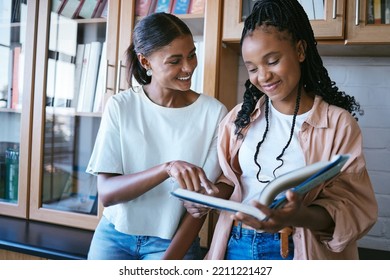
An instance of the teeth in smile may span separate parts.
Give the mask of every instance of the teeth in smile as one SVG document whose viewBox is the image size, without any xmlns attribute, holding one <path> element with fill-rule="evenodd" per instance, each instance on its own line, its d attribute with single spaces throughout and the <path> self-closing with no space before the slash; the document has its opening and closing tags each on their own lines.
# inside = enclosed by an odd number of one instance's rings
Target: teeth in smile
<svg viewBox="0 0 390 280">
<path fill-rule="evenodd" d="M 180 77 L 177 79 L 182 80 L 184 80 L 182 81 L 190 79 L 191 76 L 187 76 L 185 77 Z"/>
</svg>

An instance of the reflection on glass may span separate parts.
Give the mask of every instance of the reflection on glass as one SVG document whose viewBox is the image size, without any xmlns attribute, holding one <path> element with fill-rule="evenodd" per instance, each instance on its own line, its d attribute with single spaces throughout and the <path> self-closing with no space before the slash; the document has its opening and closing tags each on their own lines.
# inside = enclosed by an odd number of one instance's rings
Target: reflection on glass
<svg viewBox="0 0 390 280">
<path fill-rule="evenodd" d="M 43 190 L 42 195 L 43 207 L 53 209 L 95 215 L 97 214 L 97 196 L 96 177 L 85 172 L 87 164 L 91 154 L 93 145 L 100 123 L 100 118 L 90 117 L 79 117 L 57 114 L 46 113 L 45 140 L 45 144 L 43 170 Z"/>
<path fill-rule="evenodd" d="M 27 0 L 21 0 L 19 1 L 0 1 L 0 103 L 0 202 L 13 203 L 18 203 L 19 175 L 19 156 L 20 138 L 21 116 L 23 89 L 24 51 L 24 46 L 26 35 L 25 31 L 27 14 Z"/>
</svg>

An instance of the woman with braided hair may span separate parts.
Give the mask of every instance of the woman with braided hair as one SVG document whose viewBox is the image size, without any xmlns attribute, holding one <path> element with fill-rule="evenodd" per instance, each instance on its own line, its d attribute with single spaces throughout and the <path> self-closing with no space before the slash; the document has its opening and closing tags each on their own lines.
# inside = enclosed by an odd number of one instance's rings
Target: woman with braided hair
<svg viewBox="0 0 390 280">
<path fill-rule="evenodd" d="M 317 51 L 316 42 L 308 17 L 297 0 L 260 0 L 255 5 L 250 15 L 245 21 L 241 42 L 242 57 L 249 76 L 242 104 L 237 105 L 221 122 L 219 130 L 219 159 L 224 175 L 218 181 L 234 187 L 230 199 L 257 206 L 269 219 L 262 221 L 239 212 L 233 215 L 225 210 L 220 213 L 210 248 L 205 259 L 358 259 L 357 241 L 371 229 L 377 218 L 377 204 L 368 174 L 362 149 L 362 134 L 355 118 L 360 107 L 353 97 L 339 90 L 328 74 Z M 323 184 L 301 197 L 287 190 L 288 203 L 283 208 L 275 210 L 254 202 L 267 182 L 282 174 L 317 161 L 330 160 L 335 154 L 351 154 L 350 158 L 337 178 Z"/>
<path fill-rule="evenodd" d="M 216 190 L 213 184 L 221 173 L 217 153 L 217 135 L 218 125 L 227 112 L 226 106 L 214 98 L 191 90 L 191 78 L 197 66 L 196 50 L 191 32 L 187 25 L 175 15 L 164 13 L 154 13 L 141 19 L 134 28 L 132 41 L 127 51 L 128 80 L 131 87 L 110 97 L 106 105 L 92 155 L 86 171 L 97 176 L 98 197 L 105 207 L 102 217 L 94 233 L 87 259 L 136 260 L 183 259 L 202 259 L 198 234 L 206 216 L 199 213 L 193 217 L 187 214 L 183 203 L 170 195 L 171 190 L 179 187 L 202 192 Z M 140 86 L 132 86 L 133 76 Z M 191 234 L 183 229 L 191 226 Z"/>
</svg>

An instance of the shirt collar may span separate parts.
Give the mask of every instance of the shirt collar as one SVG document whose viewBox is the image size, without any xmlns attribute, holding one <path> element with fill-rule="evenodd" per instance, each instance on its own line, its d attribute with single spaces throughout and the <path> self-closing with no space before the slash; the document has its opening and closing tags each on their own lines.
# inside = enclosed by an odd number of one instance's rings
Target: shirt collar
<svg viewBox="0 0 390 280">
<path fill-rule="evenodd" d="M 327 128 L 328 126 L 328 119 L 327 115 L 329 107 L 329 104 L 326 102 L 324 102 L 321 96 L 315 95 L 314 103 L 310 113 L 307 118 L 305 122 L 312 126 L 316 128 Z M 261 108 L 265 102 L 265 96 L 262 96 L 257 103 L 256 102 L 255 108 L 251 115 L 251 123 L 255 120 L 260 116 L 261 112 Z"/>
</svg>

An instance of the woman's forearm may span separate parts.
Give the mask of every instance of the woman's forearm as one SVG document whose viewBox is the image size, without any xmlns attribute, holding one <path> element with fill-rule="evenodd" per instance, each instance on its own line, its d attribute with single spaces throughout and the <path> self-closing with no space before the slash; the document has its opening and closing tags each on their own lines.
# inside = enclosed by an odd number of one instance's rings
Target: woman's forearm
<svg viewBox="0 0 390 280">
<path fill-rule="evenodd" d="M 169 163 L 165 163 L 141 172 L 124 175 L 102 173 L 98 175 L 98 186 L 99 198 L 105 207 L 132 200 L 143 194 L 158 185 L 169 177 L 166 170 Z"/>
</svg>

